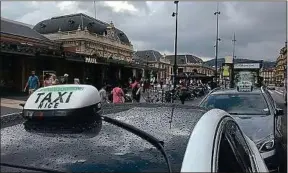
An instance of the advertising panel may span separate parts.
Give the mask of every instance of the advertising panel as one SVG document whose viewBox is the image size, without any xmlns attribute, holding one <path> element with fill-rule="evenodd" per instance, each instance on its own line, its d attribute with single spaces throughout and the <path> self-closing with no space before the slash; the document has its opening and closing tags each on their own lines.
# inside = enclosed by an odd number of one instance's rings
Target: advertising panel
<svg viewBox="0 0 288 173">
<path fill-rule="evenodd" d="M 228 65 L 224 65 L 223 68 L 223 77 L 229 77 L 230 75 L 230 69 Z"/>
<path fill-rule="evenodd" d="M 260 67 L 260 63 L 237 63 L 239 64 L 234 64 L 234 69 L 259 69 Z"/>
</svg>

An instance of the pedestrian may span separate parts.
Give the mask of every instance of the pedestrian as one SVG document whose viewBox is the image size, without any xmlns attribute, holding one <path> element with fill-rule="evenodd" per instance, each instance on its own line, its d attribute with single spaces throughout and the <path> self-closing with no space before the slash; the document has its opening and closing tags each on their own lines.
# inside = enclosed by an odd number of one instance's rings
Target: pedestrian
<svg viewBox="0 0 288 173">
<path fill-rule="evenodd" d="M 109 103 L 109 102 L 106 89 L 107 89 L 107 87 L 105 84 L 99 91 L 99 93 L 101 100 L 102 103 Z"/>
<path fill-rule="evenodd" d="M 55 74 L 52 74 L 51 78 L 52 84 L 53 85 L 58 85 L 59 83 L 59 82 Z"/>
<path fill-rule="evenodd" d="M 69 75 L 68 74 L 64 74 L 64 84 L 68 84 L 68 79 Z"/>
<path fill-rule="evenodd" d="M 80 84 L 80 82 L 79 78 L 74 78 L 74 84 Z"/>
<path fill-rule="evenodd" d="M 44 87 L 51 86 L 52 85 L 52 81 L 51 76 L 50 74 L 46 73 L 44 79 L 43 85 Z"/>
<path fill-rule="evenodd" d="M 132 85 L 132 97 L 133 101 L 138 102 L 140 102 L 141 92 L 140 94 L 141 89 L 141 85 L 136 79 Z"/>
<path fill-rule="evenodd" d="M 182 104 L 184 104 L 188 94 L 187 91 L 187 89 L 184 83 L 183 82 L 181 86 L 180 84 L 180 90 L 179 97 Z"/>
<path fill-rule="evenodd" d="M 29 97 L 35 90 L 37 90 L 40 86 L 39 78 L 35 75 L 35 71 L 31 71 L 31 77 L 30 75 L 24 89 L 24 91 L 25 93 L 28 86 L 29 91 L 28 89 L 29 93 Z"/>
<path fill-rule="evenodd" d="M 125 96 L 124 92 L 120 86 L 120 84 L 117 84 L 115 88 L 114 87 L 112 91 L 111 92 L 111 93 L 113 97 L 113 103 L 117 104 L 121 103 L 124 103 L 125 101 L 124 94 Z"/>
<path fill-rule="evenodd" d="M 161 78 L 160 83 L 160 88 L 163 89 L 164 80 L 165 79 Z"/>
</svg>

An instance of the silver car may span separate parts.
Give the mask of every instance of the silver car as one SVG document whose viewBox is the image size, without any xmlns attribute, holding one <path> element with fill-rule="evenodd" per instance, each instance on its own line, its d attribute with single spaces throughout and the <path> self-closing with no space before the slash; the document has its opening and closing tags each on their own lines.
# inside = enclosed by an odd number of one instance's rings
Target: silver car
<svg viewBox="0 0 288 173">
<path fill-rule="evenodd" d="M 282 109 L 277 108 L 276 104 L 270 94 L 266 89 L 262 88 L 256 88 L 249 92 L 241 92 L 235 89 L 216 89 L 211 92 L 201 101 L 199 106 L 205 108 L 212 109 L 216 108 L 224 110 L 233 116 L 244 132 L 249 137 L 255 142 L 261 154 L 264 159 L 269 170 L 278 170 L 280 161 L 279 159 L 282 152 L 283 136 L 281 130 L 281 116 L 284 114 Z"/>
</svg>

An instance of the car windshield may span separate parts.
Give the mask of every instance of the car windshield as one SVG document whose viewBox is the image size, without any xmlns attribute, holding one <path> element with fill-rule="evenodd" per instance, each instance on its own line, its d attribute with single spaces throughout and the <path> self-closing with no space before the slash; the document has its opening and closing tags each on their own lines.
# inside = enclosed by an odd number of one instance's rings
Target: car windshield
<svg viewBox="0 0 288 173">
<path fill-rule="evenodd" d="M 242 94 L 214 94 L 209 96 L 202 102 L 200 106 L 202 107 L 209 108 L 209 109 L 216 108 L 221 109 L 231 114 L 236 115 L 268 115 L 270 114 L 267 103 L 266 102 L 264 98 L 261 94 L 253 94 L 249 93 L 245 94 L 240 93 Z"/>
</svg>

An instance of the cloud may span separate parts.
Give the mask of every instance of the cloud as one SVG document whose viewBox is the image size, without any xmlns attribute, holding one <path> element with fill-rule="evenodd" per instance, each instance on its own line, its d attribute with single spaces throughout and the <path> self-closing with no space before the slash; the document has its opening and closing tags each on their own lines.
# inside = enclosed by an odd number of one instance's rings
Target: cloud
<svg viewBox="0 0 288 173">
<path fill-rule="evenodd" d="M 232 55 L 233 46 L 232 45 L 233 33 L 236 32 L 236 56 L 240 58 L 275 60 L 279 54 L 279 50 L 283 47 L 286 40 L 286 6 L 285 2 L 242 2 L 238 1 L 230 2 L 219 2 L 219 9 L 221 13 L 219 16 L 219 36 L 221 40 L 219 44 L 219 57 L 224 57 L 228 55 Z M 96 15 L 97 19 L 107 22 L 113 21 L 114 25 L 125 32 L 134 46 L 134 50 L 153 49 L 168 54 L 174 54 L 175 26 L 175 18 L 170 15 L 176 10 L 174 2 L 162 1 L 96 1 Z M 190 2 L 179 2 L 178 39 L 178 53 L 188 53 L 208 59 L 215 57 L 216 17 L 213 13 L 216 11 L 216 2 L 207 2 L 194 1 Z M 82 12 L 92 17 L 96 16 L 93 1 L 18 1 L 11 2 L 5 1 L 1 3 L 1 16 L 26 23 L 35 24 L 41 21 L 52 17 Z"/>
<path fill-rule="evenodd" d="M 120 12 L 136 12 L 139 10 L 137 9 L 131 4 L 130 4 L 126 1 L 105 1 L 104 3 L 104 7 L 105 6 L 111 7 L 113 11 L 117 13 Z"/>
</svg>

